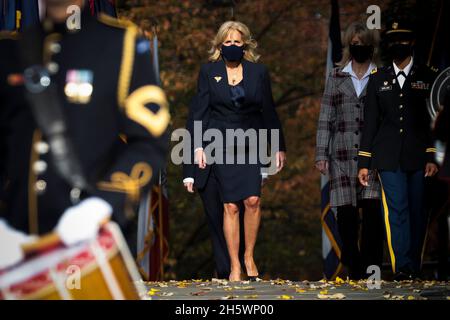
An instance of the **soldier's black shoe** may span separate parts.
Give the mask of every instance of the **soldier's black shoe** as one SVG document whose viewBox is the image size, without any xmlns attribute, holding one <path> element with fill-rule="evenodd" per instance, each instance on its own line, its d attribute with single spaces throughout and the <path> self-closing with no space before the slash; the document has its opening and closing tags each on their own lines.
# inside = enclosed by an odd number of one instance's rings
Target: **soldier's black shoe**
<svg viewBox="0 0 450 320">
<path fill-rule="evenodd" d="M 419 282 L 424 281 L 424 278 L 421 272 L 414 272 L 411 276 L 412 280 Z"/>
<path fill-rule="evenodd" d="M 395 281 L 399 281 L 412 280 L 412 278 L 411 274 L 400 271 L 396 273 L 395 274 L 393 280 Z"/>
</svg>

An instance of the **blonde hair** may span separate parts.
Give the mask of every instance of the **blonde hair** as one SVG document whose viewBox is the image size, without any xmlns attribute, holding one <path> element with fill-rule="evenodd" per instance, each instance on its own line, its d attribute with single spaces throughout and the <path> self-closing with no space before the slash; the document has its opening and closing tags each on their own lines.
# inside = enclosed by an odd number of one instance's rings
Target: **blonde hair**
<svg viewBox="0 0 450 320">
<path fill-rule="evenodd" d="M 378 30 L 374 29 L 371 30 L 367 28 L 366 24 L 361 22 L 352 22 L 347 28 L 344 34 L 343 39 L 343 56 L 341 60 L 337 65 L 340 66 L 345 66 L 352 58 L 349 49 L 351 43 L 353 38 L 357 35 L 361 41 L 365 45 L 370 45 L 374 47 L 374 52 L 371 60 L 377 64 L 378 62 L 378 49 L 380 38 Z"/>
<path fill-rule="evenodd" d="M 209 60 L 214 62 L 221 59 L 221 52 L 220 50 L 223 43 L 231 31 L 234 30 L 238 31 L 241 35 L 243 40 L 245 53 L 244 54 L 244 59 L 252 62 L 256 62 L 261 57 L 256 52 L 257 44 L 256 40 L 252 38 L 249 28 L 244 24 L 240 22 L 236 21 L 227 21 L 221 25 L 216 35 L 212 41 L 212 46 L 209 52 Z"/>
</svg>

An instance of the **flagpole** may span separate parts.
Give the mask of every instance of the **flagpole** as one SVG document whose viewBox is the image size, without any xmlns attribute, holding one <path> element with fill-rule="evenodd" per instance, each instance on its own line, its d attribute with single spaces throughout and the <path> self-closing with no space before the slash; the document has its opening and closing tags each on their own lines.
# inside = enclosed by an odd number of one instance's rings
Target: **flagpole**
<svg viewBox="0 0 450 320">
<path fill-rule="evenodd" d="M 159 253 L 160 271 L 159 269 L 160 280 L 164 280 L 164 233 L 163 204 L 161 183 L 162 177 L 162 173 L 160 170 L 159 175 L 159 184 L 155 189 L 158 193 L 158 216 L 159 238 Z M 153 36 L 152 40 L 153 46 L 153 65 L 155 74 L 155 78 L 157 85 L 161 85 L 160 73 L 159 64 L 159 51 L 157 29 L 158 26 L 156 21 L 154 19 L 153 22 L 152 28 Z"/>
<path fill-rule="evenodd" d="M 341 256 L 341 252 L 339 242 L 340 241 L 337 226 L 337 222 L 334 210 L 330 206 L 330 190 L 329 175 L 321 175 L 321 207 L 322 211 L 321 215 L 322 235 L 322 256 L 324 264 L 324 277 L 331 280 L 340 274 L 342 268 L 342 264 L 340 260 Z M 339 5 L 337 0 L 331 0 L 331 12 L 329 26 L 328 48 L 327 52 L 326 81 L 328 80 L 328 76 L 334 67 L 334 63 L 340 58 L 338 53 L 341 48 L 341 42 L 339 16 Z"/>
<path fill-rule="evenodd" d="M 437 20 L 431 46 L 427 62 L 427 66 L 430 66 L 434 50 L 436 40 L 440 25 L 441 21 L 442 14 L 444 6 L 444 1 L 442 0 L 440 2 L 440 9 L 439 11 Z"/>
</svg>

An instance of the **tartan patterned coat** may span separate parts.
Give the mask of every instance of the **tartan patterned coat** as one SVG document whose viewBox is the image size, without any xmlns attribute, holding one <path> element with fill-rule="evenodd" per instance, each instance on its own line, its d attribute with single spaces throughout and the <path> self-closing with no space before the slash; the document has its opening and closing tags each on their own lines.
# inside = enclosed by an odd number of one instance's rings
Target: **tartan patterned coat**
<svg viewBox="0 0 450 320">
<path fill-rule="evenodd" d="M 367 84 L 358 98 L 350 74 L 342 71 L 342 67 L 333 69 L 328 78 L 322 100 L 316 139 L 316 161 L 325 160 L 329 161 L 330 207 L 336 207 L 346 205 L 357 206 L 357 201 L 363 199 L 380 199 L 380 185 L 374 172 L 370 172 L 369 187 L 364 187 L 359 183 L 357 175 L 358 173 L 357 160 L 364 119 L 364 101 L 366 94 Z"/>
</svg>

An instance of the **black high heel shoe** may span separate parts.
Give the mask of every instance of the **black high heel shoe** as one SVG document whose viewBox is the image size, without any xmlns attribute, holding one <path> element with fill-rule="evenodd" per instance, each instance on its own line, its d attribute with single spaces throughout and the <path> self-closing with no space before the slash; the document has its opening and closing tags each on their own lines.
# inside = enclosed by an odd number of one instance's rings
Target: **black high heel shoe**
<svg viewBox="0 0 450 320">
<path fill-rule="evenodd" d="M 246 266 L 247 277 L 250 282 L 253 282 L 258 281 L 259 277 L 258 279 L 259 273 L 255 276 L 249 276 L 248 273 L 248 269 L 246 265 L 245 268 Z"/>
<path fill-rule="evenodd" d="M 248 276 L 248 280 L 251 282 L 257 282 L 259 278 L 258 279 L 258 275 L 256 276 Z"/>
</svg>

